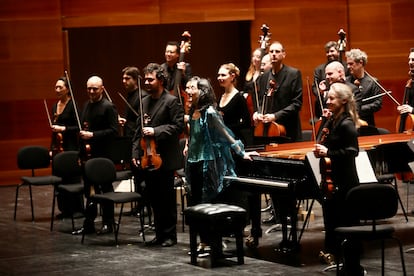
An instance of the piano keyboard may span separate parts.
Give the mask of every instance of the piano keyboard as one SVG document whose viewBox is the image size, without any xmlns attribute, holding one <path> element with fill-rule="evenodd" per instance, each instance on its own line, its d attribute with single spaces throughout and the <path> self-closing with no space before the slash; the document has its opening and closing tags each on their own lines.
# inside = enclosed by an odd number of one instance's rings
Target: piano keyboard
<svg viewBox="0 0 414 276">
<path fill-rule="evenodd" d="M 270 188 L 274 187 L 275 188 L 288 188 L 289 182 L 285 181 L 283 181 L 277 180 L 279 181 L 271 180 L 266 180 L 253 178 L 243 177 L 225 176 L 224 179 L 227 180 L 238 182 L 245 184 L 248 184 L 260 186 L 264 186 Z"/>
</svg>

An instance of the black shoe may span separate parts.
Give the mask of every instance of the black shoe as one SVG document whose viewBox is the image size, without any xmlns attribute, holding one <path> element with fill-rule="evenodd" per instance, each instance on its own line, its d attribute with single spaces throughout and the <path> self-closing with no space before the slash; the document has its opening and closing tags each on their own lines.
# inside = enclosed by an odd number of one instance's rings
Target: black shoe
<svg viewBox="0 0 414 276">
<path fill-rule="evenodd" d="M 111 225 L 105 224 L 104 224 L 101 229 L 97 232 L 98 235 L 102 235 L 106 234 L 113 233 L 113 227 Z"/>
<path fill-rule="evenodd" d="M 95 229 L 90 227 L 82 227 L 82 228 L 75 230 L 72 232 L 72 235 L 77 235 L 90 234 L 95 233 Z"/>
<path fill-rule="evenodd" d="M 276 223 L 276 219 L 274 215 L 271 215 L 271 216 L 267 218 L 262 220 L 262 223 L 267 224 L 274 224 Z"/>
<path fill-rule="evenodd" d="M 151 240 L 146 242 L 145 243 L 146 246 L 150 246 L 161 245 L 162 242 L 157 238 L 155 238 Z"/>
<path fill-rule="evenodd" d="M 167 239 L 165 241 L 164 239 L 164 243 L 163 241 L 161 245 L 163 247 L 170 247 L 178 243 L 176 242 L 178 241 L 171 239 Z"/>
</svg>

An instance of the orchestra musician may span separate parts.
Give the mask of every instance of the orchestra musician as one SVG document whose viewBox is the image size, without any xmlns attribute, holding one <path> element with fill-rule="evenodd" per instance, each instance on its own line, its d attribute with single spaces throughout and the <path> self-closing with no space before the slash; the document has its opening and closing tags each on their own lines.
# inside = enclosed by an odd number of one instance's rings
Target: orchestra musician
<svg viewBox="0 0 414 276">
<path fill-rule="evenodd" d="M 80 154 L 81 160 L 85 160 L 89 158 L 101 157 L 105 157 L 105 150 L 115 138 L 118 133 L 118 113 L 114 104 L 103 96 L 104 89 L 103 80 L 98 76 L 92 76 L 87 81 L 87 91 L 89 99 L 84 106 L 81 115 L 81 124 L 84 128 L 79 132 L 80 140 Z M 85 193 L 87 200 L 85 212 L 85 219 L 82 228 L 73 232 L 74 235 L 94 233 L 95 231 L 94 221 L 97 215 L 97 206 L 89 201 L 91 190 L 88 181 L 84 177 Z M 102 204 L 102 228 L 96 233 L 101 234 L 113 233 L 114 218 L 114 206 L 111 202 L 107 204 Z M 104 187 L 93 187 L 95 193 L 113 192 L 113 186 L 109 185 Z"/>
<path fill-rule="evenodd" d="M 253 52 L 251 56 L 251 62 L 245 77 L 245 82 L 243 91 L 243 95 L 246 99 L 248 101 L 248 105 L 250 116 L 251 118 L 252 116 L 254 111 L 253 107 L 252 98 L 252 94 L 257 92 L 257 81 L 258 77 L 262 74 L 261 67 L 261 61 L 262 57 L 264 54 L 264 50 L 261 48 L 256 48 Z"/>
<path fill-rule="evenodd" d="M 259 79 L 259 91 L 257 97 L 253 93 L 253 99 L 255 110 L 253 116 L 254 124 L 267 123 L 275 122 L 284 126 L 286 130 L 286 137 L 254 137 L 256 143 L 265 143 L 276 142 L 280 143 L 289 141 L 291 142 L 300 141 L 302 137 L 299 113 L 302 106 L 302 83 L 301 72 L 297 69 L 284 64 L 284 60 L 286 56 L 286 52 L 283 46 L 280 42 L 276 41 L 269 46 L 269 54 L 272 66 L 270 70 L 264 72 Z M 275 216 L 281 220 L 282 224 L 287 225 L 287 206 L 291 205 L 290 199 L 279 197 L 275 194 L 271 195 L 274 208 L 276 212 Z M 255 230 L 246 241 L 247 245 L 255 247 L 258 243 L 258 239 L 261 235 L 261 226 L 255 224 L 252 218 L 252 226 Z M 256 108 L 264 103 L 263 99 L 269 89 L 271 80 L 276 84 L 272 95 L 268 100 L 268 104 L 265 104 L 266 109 L 262 112 Z M 251 218 L 260 217 L 260 210 L 253 206 L 258 204 L 251 202 Z M 283 241 L 280 245 L 281 248 L 291 248 L 297 245 L 288 244 Z"/>
<path fill-rule="evenodd" d="M 276 41 L 271 44 L 269 48 L 269 53 L 272 65 L 272 69 L 263 73 L 259 80 L 259 87 L 258 100 L 254 94 L 253 99 L 255 110 L 253 117 L 254 123 L 262 122 L 264 123 L 275 122 L 282 125 L 286 128 L 286 136 L 290 142 L 298 141 L 302 138 L 299 113 L 302 106 L 302 84 L 301 73 L 298 69 L 285 65 L 283 62 L 286 56 L 285 50 L 282 44 Z M 266 106 L 267 110 L 262 114 L 260 110 L 257 110 L 257 104 L 261 105 L 264 96 L 268 90 L 270 80 L 275 81 L 276 87 L 270 101 Z"/>
<path fill-rule="evenodd" d="M 51 147 L 52 150 L 61 147 L 62 151 L 75 150 L 75 151 L 79 150 L 78 137 L 77 135 L 79 130 L 77 123 L 75 111 L 71 96 L 69 90 L 68 79 L 62 75 L 56 82 L 55 86 L 55 90 L 58 101 L 53 105 L 52 110 L 52 126 L 51 128 L 54 135 L 52 136 Z M 57 139 L 57 134 L 60 134 L 59 139 Z"/>
<path fill-rule="evenodd" d="M 325 53 L 327 61 L 317 66 L 314 70 L 314 77 L 312 85 L 312 90 L 313 94 L 317 97 L 315 101 L 315 120 L 317 120 L 321 117 L 322 113 L 321 107 L 319 103 L 318 94 L 319 91 L 318 86 L 321 81 L 325 80 L 325 68 L 327 64 L 333 61 L 340 61 L 344 66 L 346 69 L 346 63 L 341 61 L 340 60 L 341 54 L 339 50 L 340 46 L 338 42 L 334 41 L 328 41 L 324 46 Z M 347 72 L 346 73 L 347 76 Z"/>
<path fill-rule="evenodd" d="M 251 129 L 251 123 L 252 125 L 250 114 L 247 105 L 246 100 L 236 87 L 237 87 L 237 79 L 240 74 L 239 68 L 232 63 L 227 63 L 220 66 L 217 77 L 220 87 L 224 88 L 224 93 L 222 93 L 218 102 L 217 109 L 222 116 L 226 126 L 231 129 L 236 138 L 241 140 L 245 145 L 248 140 L 250 142 L 252 134 Z"/>
<path fill-rule="evenodd" d="M 414 79 L 414 48 L 411 48 L 409 54 L 408 58 L 409 74 L 409 79 L 406 85 L 405 89 L 405 97 L 404 95 L 405 100 L 401 105 L 397 106 L 397 111 L 401 114 L 413 114 L 414 104 L 414 86 L 412 83 Z"/>
<path fill-rule="evenodd" d="M 345 69 L 342 63 L 338 61 L 333 61 L 329 63 L 328 63 L 325 68 L 325 80 L 319 82 L 319 89 L 321 97 L 322 104 L 325 109 L 326 105 L 326 103 L 328 92 L 331 84 L 339 82 L 340 83 L 344 83 L 349 86 L 352 90 L 354 95 L 359 91 L 358 87 L 346 80 L 345 71 Z"/>
<path fill-rule="evenodd" d="M 184 91 L 185 86 L 187 82 L 192 76 L 192 70 L 191 65 L 187 62 L 179 62 L 180 52 L 180 46 L 178 42 L 174 41 L 168 41 L 165 50 L 165 62 L 161 65 L 167 74 L 168 75 L 167 82 L 165 88 L 169 91 L 174 91 L 177 84 L 175 84 L 176 74 L 182 74 L 181 80 L 181 84 L 178 84 L 180 88 Z"/>
<path fill-rule="evenodd" d="M 55 85 L 55 90 L 58 101 L 52 106 L 52 124 L 51 129 L 53 134 L 51 141 L 51 149 L 52 157 L 57 153 L 61 151 L 79 151 L 78 134 L 79 130 L 75 112 L 75 106 L 72 102 L 73 100 L 71 97 L 69 90 L 69 80 L 64 76 L 58 78 Z M 70 214 L 77 212 L 83 213 L 83 197 L 65 197 L 60 192 L 57 196 L 58 209 L 62 212 L 56 216 L 60 218 L 70 217 Z"/>
<path fill-rule="evenodd" d="M 143 170 L 143 174 L 150 203 L 153 209 L 155 232 L 155 238 L 150 241 L 146 242 L 146 246 L 159 245 L 165 247 L 169 247 L 177 244 L 177 235 L 176 226 L 177 220 L 176 193 L 174 187 L 174 174 L 176 170 L 182 167 L 180 160 L 179 136 L 182 132 L 184 128 L 184 110 L 177 97 L 172 95 L 165 88 L 168 76 L 163 67 L 155 63 L 149 63 L 143 70 L 144 76 L 144 87 L 150 95 L 142 99 L 142 113 L 138 113 L 138 122 L 143 118 L 147 118 L 147 122 L 146 126 L 138 124 L 135 137 L 133 138 L 132 159 L 133 164 L 138 168 L 142 168 L 142 162 L 147 160 L 142 159 L 146 154 L 145 149 L 142 148 L 142 141 L 150 141 L 156 147 L 150 151 L 155 152 L 161 157 L 162 163 L 157 170 L 150 167 Z"/>
<path fill-rule="evenodd" d="M 141 102 L 138 89 L 139 88 L 138 83 L 140 77 L 140 73 L 138 68 L 133 66 L 127 66 L 122 71 L 122 82 L 126 92 L 126 99 L 130 105 L 125 107 L 125 113 L 124 117 L 119 117 L 119 122 L 124 128 L 124 136 L 132 138 L 134 137 L 137 126 L 137 116 L 136 114 L 139 110 L 140 102 Z M 147 96 L 146 91 L 141 91 L 143 97 Z M 131 110 L 130 106 L 131 107 L 135 110 Z"/>
<path fill-rule="evenodd" d="M 345 53 L 347 65 L 349 71 L 349 75 L 347 78 L 348 81 L 354 84 L 359 88 L 356 94 L 354 94 L 355 100 L 357 104 L 358 114 L 361 120 L 365 121 L 368 125 L 375 127 L 374 113 L 380 110 L 382 106 L 382 96 L 371 98 L 372 97 L 381 94 L 380 87 L 376 83 L 374 79 L 366 73 L 365 69 L 368 59 L 367 54 L 359 49 L 352 49 Z"/>
<path fill-rule="evenodd" d="M 320 166 L 327 169 L 321 172 L 322 178 L 331 181 L 335 188 L 332 192 L 322 188 L 324 198 L 321 203 L 323 211 L 325 230 L 325 252 L 321 252 L 319 256 L 329 254 L 328 260 L 334 261 L 334 255 L 338 253 L 341 247 L 340 242 L 335 235 L 334 229 L 339 226 L 348 226 L 358 224 L 358 220 L 355 220 L 344 208 L 345 197 L 348 191 L 355 186 L 359 185 L 359 181 L 356 168 L 355 159 L 359 152 L 357 127 L 359 123 L 355 102 L 351 88 L 345 84 L 337 82 L 330 85 L 327 98 L 327 109 L 324 109 L 324 115 L 326 120 L 323 126 L 325 136 L 319 140 L 315 146 L 314 153 L 315 157 L 320 158 Z M 348 243 L 344 250 L 344 275 L 364 275 L 364 271 L 359 262 L 359 254 L 358 245 Z M 322 187 L 328 183 L 321 183 Z"/>
<path fill-rule="evenodd" d="M 189 96 L 189 100 L 191 104 L 190 113 L 190 134 L 183 152 L 186 157 L 186 178 L 189 185 L 191 193 L 189 199 L 189 205 L 195 205 L 200 203 L 215 202 L 223 202 L 230 203 L 229 201 L 237 200 L 234 195 L 233 191 L 229 191 L 230 187 L 228 182 L 223 180 L 224 175 L 230 175 L 235 176 L 235 164 L 232 155 L 232 151 L 244 159 L 251 159 L 250 155 L 258 155 L 254 152 L 245 152 L 243 143 L 235 137 L 230 129 L 225 125 L 223 120 L 216 108 L 217 104 L 215 95 L 212 87 L 209 81 L 203 78 L 194 77 L 186 84 L 186 91 Z M 201 242 L 197 249 L 198 257 L 206 256 L 208 249 L 208 233 L 200 233 Z M 236 94 L 243 98 L 239 93 Z"/>
</svg>

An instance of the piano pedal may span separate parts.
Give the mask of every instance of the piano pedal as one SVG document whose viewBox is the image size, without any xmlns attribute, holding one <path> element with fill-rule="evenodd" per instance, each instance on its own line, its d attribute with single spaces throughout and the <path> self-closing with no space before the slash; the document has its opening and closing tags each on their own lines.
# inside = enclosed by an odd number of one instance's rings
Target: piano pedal
<svg viewBox="0 0 414 276">
<path fill-rule="evenodd" d="M 300 246 L 299 243 L 287 240 L 283 240 L 283 241 L 279 243 L 279 247 L 275 249 L 276 252 L 285 253 L 283 254 L 290 253 L 294 253 L 299 251 L 300 250 Z"/>
</svg>

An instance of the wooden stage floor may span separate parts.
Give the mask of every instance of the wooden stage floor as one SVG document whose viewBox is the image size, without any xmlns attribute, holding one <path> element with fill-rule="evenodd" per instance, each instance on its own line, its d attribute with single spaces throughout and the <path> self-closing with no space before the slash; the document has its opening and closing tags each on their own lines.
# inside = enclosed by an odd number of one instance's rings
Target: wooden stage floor
<svg viewBox="0 0 414 276">
<path fill-rule="evenodd" d="M 335 275 L 335 271 L 322 272 L 325 266 L 318 260 L 318 254 L 323 244 L 323 224 L 320 205 L 316 203 L 314 209 L 314 219 L 303 234 L 300 251 L 293 254 L 284 254 L 274 251 L 281 239 L 281 232 L 264 233 L 258 248 L 253 250 L 245 247 L 245 265 L 237 265 L 235 257 L 215 268 L 210 268 L 208 259 L 200 259 L 197 266 L 190 265 L 188 225 L 182 232 L 180 215 L 178 225 L 178 244 L 172 248 L 152 247 L 145 247 L 139 233 L 138 220 L 132 216 L 123 217 L 119 235 L 119 246 L 114 246 L 114 235 L 97 236 L 94 234 L 86 236 L 85 243 L 81 245 L 81 237 L 71 235 L 71 226 L 70 219 L 56 220 L 54 232 L 50 232 L 50 220 L 52 197 L 52 187 L 34 187 L 35 223 L 31 222 L 28 187 L 21 188 L 17 220 L 13 221 L 15 186 L 2 186 L 0 190 L 0 275 L 158 275 L 316 275 Z M 405 250 L 414 246 L 414 218 L 410 211 L 414 206 L 414 185 L 399 182 L 399 190 L 405 207 L 407 207 L 407 186 L 411 190 L 408 197 L 410 217 L 407 224 L 400 208 L 397 216 L 391 220 L 395 225 L 397 230 L 396 235 L 402 240 Z M 380 275 L 380 252 L 377 246 L 368 243 L 365 247 L 362 263 L 369 275 Z M 386 250 L 386 275 L 402 275 L 398 251 L 394 243 L 388 243 Z M 414 253 L 404 253 L 408 275 L 414 275 Z M 228 249 L 234 248 L 234 240 L 228 238 Z M 146 234 L 148 240 L 154 236 L 149 229 Z M 79 217 L 76 221 L 77 226 L 81 226 L 83 219 Z M 269 229 L 270 225 L 263 225 L 263 230 Z M 267 217 L 269 213 L 263 213 L 263 217 Z M 248 234 L 249 227 L 245 227 Z"/>
</svg>

